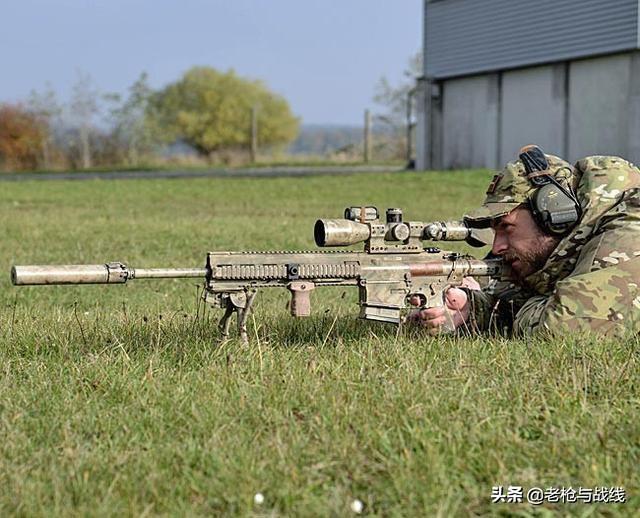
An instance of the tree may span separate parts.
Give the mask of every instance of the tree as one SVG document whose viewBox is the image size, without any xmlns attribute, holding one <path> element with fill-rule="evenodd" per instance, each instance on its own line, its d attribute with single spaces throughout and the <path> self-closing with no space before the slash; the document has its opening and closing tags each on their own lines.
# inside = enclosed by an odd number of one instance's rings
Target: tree
<svg viewBox="0 0 640 518">
<path fill-rule="evenodd" d="M 251 145 L 251 124 L 252 110 L 257 110 L 257 139 L 261 146 L 274 146 L 287 144 L 295 138 L 298 130 L 298 121 L 292 114 L 286 99 L 269 91 L 262 82 L 240 78 L 232 70 L 223 73 L 209 67 L 195 67 L 186 72 L 181 79 L 153 95 L 147 111 L 148 120 L 158 131 L 166 142 L 182 139 L 204 156 L 209 157 L 219 151 L 233 149 L 249 150 Z"/>
<path fill-rule="evenodd" d="M 30 112 L 36 116 L 43 124 L 43 128 L 46 129 L 46 134 L 42 140 L 42 163 L 45 168 L 50 168 L 52 165 L 52 157 L 55 148 L 54 139 L 54 125 L 56 121 L 62 113 L 62 109 L 57 99 L 56 93 L 48 82 L 42 92 L 32 90 L 27 102 Z"/>
<path fill-rule="evenodd" d="M 94 118 L 99 110 L 99 103 L 100 93 L 94 85 L 90 76 L 86 72 L 79 71 L 77 80 L 73 87 L 72 98 L 70 104 L 70 111 L 76 125 L 80 141 L 82 162 L 82 167 L 87 168 L 92 166 L 90 139 L 93 128 Z"/>
<path fill-rule="evenodd" d="M 46 126 L 39 117 L 20 105 L 0 104 L 0 160 L 7 169 L 35 169 L 39 162 L 39 151 L 42 147 L 42 143 L 46 136 Z"/>
<path fill-rule="evenodd" d="M 398 83 L 394 85 L 385 77 L 380 78 L 375 87 L 374 102 L 383 108 L 384 112 L 375 114 L 374 119 L 374 124 L 382 126 L 384 133 L 390 136 L 394 154 L 398 157 L 404 158 L 406 150 L 407 106 L 410 92 L 415 86 L 415 79 L 422 75 L 422 54 L 419 52 L 410 58 L 407 67 L 403 73 L 403 79 Z"/>
<path fill-rule="evenodd" d="M 123 100 L 118 94 L 113 94 L 108 98 L 117 105 L 110 111 L 113 124 L 113 135 L 117 144 L 125 148 L 128 164 L 137 165 L 141 155 L 152 150 L 156 141 L 153 129 L 145 115 L 149 106 L 149 102 L 153 92 L 148 83 L 148 76 L 144 71 L 139 77 L 129 88 L 129 95 Z"/>
</svg>

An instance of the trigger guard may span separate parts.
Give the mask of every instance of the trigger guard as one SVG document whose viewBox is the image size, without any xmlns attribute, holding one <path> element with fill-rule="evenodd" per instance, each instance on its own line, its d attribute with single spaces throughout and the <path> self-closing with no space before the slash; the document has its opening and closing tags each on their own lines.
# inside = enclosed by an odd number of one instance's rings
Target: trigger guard
<svg viewBox="0 0 640 518">
<path fill-rule="evenodd" d="M 425 305 L 422 307 L 446 307 L 446 294 L 448 289 L 453 286 L 450 284 L 445 284 L 440 291 L 440 286 L 434 287 L 434 285 L 430 285 L 430 289 L 432 296 L 427 300 L 425 300 Z M 438 296 L 438 292 L 442 293 Z"/>
</svg>

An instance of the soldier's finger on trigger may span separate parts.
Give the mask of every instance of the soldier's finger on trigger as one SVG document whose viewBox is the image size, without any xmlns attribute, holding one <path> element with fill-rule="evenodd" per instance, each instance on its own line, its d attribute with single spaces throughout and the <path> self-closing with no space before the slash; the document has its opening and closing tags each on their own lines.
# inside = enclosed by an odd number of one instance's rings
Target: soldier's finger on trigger
<svg viewBox="0 0 640 518">
<path fill-rule="evenodd" d="M 409 303 L 414 306 L 420 306 L 421 302 L 419 297 L 415 295 L 414 295 L 409 298 Z"/>
</svg>

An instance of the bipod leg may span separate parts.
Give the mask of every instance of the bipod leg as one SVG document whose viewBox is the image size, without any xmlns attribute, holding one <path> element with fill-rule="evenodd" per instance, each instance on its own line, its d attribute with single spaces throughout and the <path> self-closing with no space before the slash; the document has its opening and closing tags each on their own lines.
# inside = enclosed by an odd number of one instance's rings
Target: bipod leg
<svg viewBox="0 0 640 518">
<path fill-rule="evenodd" d="M 230 319 L 233 313 L 237 309 L 230 298 L 227 298 L 226 301 L 225 313 L 221 318 L 218 325 L 221 335 L 219 342 L 223 343 L 229 338 Z"/>
<path fill-rule="evenodd" d="M 255 298 L 257 292 L 254 290 L 247 290 L 246 295 L 246 303 L 244 308 L 237 308 L 238 318 L 238 332 L 241 340 L 244 345 L 248 345 L 249 341 L 247 330 L 247 320 L 252 308 L 252 305 Z"/>
</svg>

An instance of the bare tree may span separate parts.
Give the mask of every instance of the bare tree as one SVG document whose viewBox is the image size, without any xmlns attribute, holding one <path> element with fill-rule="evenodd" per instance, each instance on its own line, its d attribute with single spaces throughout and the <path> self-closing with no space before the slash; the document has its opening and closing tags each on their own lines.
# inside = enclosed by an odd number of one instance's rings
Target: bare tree
<svg viewBox="0 0 640 518">
<path fill-rule="evenodd" d="M 93 126 L 94 119 L 99 110 L 99 102 L 100 94 L 89 74 L 82 71 L 78 71 L 78 77 L 73 87 L 73 92 L 69 108 L 73 119 L 77 127 L 80 143 L 82 162 L 83 169 L 91 167 L 92 163 L 90 139 Z"/>
<path fill-rule="evenodd" d="M 124 99 L 118 94 L 110 94 L 107 99 L 115 105 L 110 111 L 111 120 L 113 127 L 113 135 L 118 144 L 126 149 L 126 157 L 129 164 L 138 165 L 141 155 L 148 152 L 154 147 L 155 141 L 153 129 L 149 126 L 146 116 L 150 98 L 153 92 L 148 83 L 148 76 L 144 71 L 139 77 L 129 88 L 128 96 Z"/>
<path fill-rule="evenodd" d="M 422 54 L 419 52 L 410 58 L 407 68 L 403 71 L 403 78 L 398 84 L 393 84 L 385 77 L 380 78 L 375 87 L 374 102 L 383 109 L 374 115 L 374 122 L 391 140 L 391 147 L 396 149 L 392 153 L 398 157 L 404 157 L 406 152 L 406 142 L 405 135 L 407 128 L 407 106 L 410 96 L 410 91 L 415 87 L 415 79 L 422 74 Z"/>
<path fill-rule="evenodd" d="M 29 96 L 27 103 L 30 111 L 39 119 L 46 130 L 46 134 L 42 140 L 42 165 L 47 169 L 52 166 L 52 155 L 54 147 L 53 137 L 54 133 L 54 126 L 58 120 L 62 113 L 62 107 L 58 101 L 57 96 L 50 83 L 46 83 L 42 93 L 36 90 L 32 90 Z"/>
</svg>

